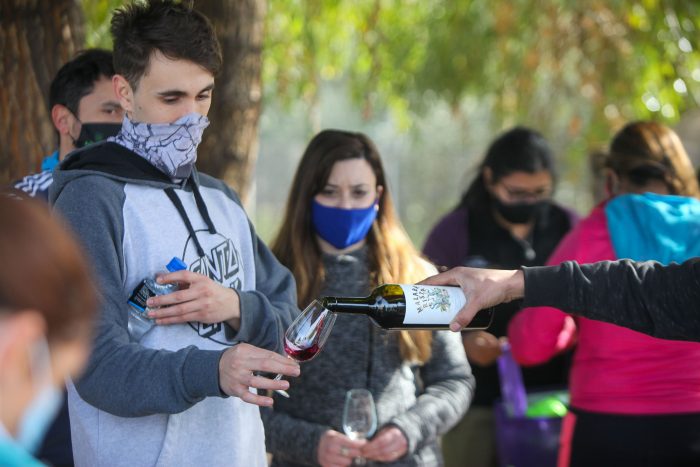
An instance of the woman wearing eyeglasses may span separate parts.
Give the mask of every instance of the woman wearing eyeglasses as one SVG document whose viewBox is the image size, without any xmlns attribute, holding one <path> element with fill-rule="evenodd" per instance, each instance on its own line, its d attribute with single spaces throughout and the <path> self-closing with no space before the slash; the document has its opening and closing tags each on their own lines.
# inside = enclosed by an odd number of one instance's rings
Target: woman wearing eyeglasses
<svg viewBox="0 0 700 467">
<path fill-rule="evenodd" d="M 572 227 L 577 219 L 573 213 L 555 203 L 551 199 L 556 180 L 553 152 L 541 134 L 529 128 L 516 127 L 500 135 L 490 146 L 480 166 L 478 174 L 462 197 L 458 206 L 439 221 L 430 234 L 422 252 L 435 264 L 446 267 L 462 266 L 508 268 L 543 265 L 561 239 Z M 516 304 L 500 305 L 489 330 L 463 333 L 463 344 L 477 383 L 475 395 L 470 410 L 459 424 L 442 438 L 446 466 L 495 466 L 497 461 L 494 434 L 493 404 L 500 395 L 499 381 L 495 362 L 501 352 L 501 344 L 505 340 L 508 322 L 518 309 Z M 567 362 L 565 356 L 561 356 L 544 365 L 524 369 L 525 387 L 565 386 L 567 378 Z"/>
</svg>

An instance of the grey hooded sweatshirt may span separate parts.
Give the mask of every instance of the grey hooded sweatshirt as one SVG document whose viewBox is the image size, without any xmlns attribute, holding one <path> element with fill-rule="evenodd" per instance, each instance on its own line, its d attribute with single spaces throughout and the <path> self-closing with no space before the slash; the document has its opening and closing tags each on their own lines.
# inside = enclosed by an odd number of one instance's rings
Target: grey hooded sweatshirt
<svg viewBox="0 0 700 467">
<path fill-rule="evenodd" d="M 294 280 L 256 235 L 235 193 L 219 180 L 195 172 L 179 185 L 138 155 L 115 143 L 104 142 L 73 153 L 55 172 L 49 199 L 83 244 L 99 283 L 102 302 L 96 329 L 93 351 L 86 371 L 80 379 L 68 385 L 70 418 L 76 466 L 266 466 L 263 428 L 258 408 L 220 392 L 218 363 L 224 350 L 242 341 L 279 352 L 280 336 L 297 313 Z M 238 332 L 225 323 L 207 324 L 196 322 L 152 327 L 137 343 L 131 340 L 127 330 L 128 310 L 127 300 L 142 279 L 156 276 L 174 256 L 181 258 L 191 271 L 201 273 L 226 286 L 236 289 L 240 297 L 241 323 Z"/>
</svg>

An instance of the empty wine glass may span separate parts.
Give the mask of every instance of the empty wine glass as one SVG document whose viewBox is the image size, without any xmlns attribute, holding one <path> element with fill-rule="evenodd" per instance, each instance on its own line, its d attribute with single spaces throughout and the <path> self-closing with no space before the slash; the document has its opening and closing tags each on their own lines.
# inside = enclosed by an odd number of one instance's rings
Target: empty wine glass
<svg viewBox="0 0 700 467">
<path fill-rule="evenodd" d="M 351 389 L 346 394 L 343 416 L 343 431 L 351 439 L 356 440 L 369 438 L 374 435 L 377 427 L 377 417 L 375 405 L 371 392 L 365 389 Z M 366 465 L 365 458 L 356 458 L 353 462 L 354 465 Z"/>
<path fill-rule="evenodd" d="M 323 307 L 320 301 L 314 300 L 307 306 L 293 322 L 285 332 L 284 341 L 284 348 L 286 353 L 292 358 L 298 362 L 303 362 L 308 361 L 315 357 L 323 347 L 331 331 L 336 318 L 336 315 Z M 277 390 L 278 393 L 286 397 L 290 397 L 288 393 L 282 390 Z M 277 380 L 281 379 L 282 375 L 278 374 L 274 379 Z"/>
</svg>

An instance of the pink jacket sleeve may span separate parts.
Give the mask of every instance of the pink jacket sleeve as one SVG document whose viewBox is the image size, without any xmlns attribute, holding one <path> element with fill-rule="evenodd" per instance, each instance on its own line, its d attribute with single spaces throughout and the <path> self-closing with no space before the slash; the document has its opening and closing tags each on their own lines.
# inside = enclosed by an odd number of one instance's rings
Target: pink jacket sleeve
<svg viewBox="0 0 700 467">
<path fill-rule="evenodd" d="M 508 327 L 508 336 L 511 346 L 512 355 L 519 364 L 526 366 L 541 364 L 547 361 L 560 352 L 569 348 L 575 343 L 576 335 L 576 327 L 574 319 L 558 309 L 547 307 L 534 307 L 523 309 L 512 318 Z M 580 245 L 580 223 L 564 237 L 548 261 L 547 265 L 555 265 L 564 261 L 577 259 L 577 251 Z M 551 285 L 556 288 L 556 283 Z"/>
<path fill-rule="evenodd" d="M 509 323 L 508 334 L 514 359 L 522 365 L 535 365 L 545 362 L 560 352 L 569 348 L 575 344 L 577 333 L 575 319 L 558 309 L 546 307 L 534 307 L 521 310 Z M 564 237 L 547 262 L 548 265 L 556 265 L 569 260 L 585 263 L 615 259 L 614 251 L 610 240 L 604 208 L 604 202 L 593 209 L 589 216 L 582 220 Z"/>
</svg>

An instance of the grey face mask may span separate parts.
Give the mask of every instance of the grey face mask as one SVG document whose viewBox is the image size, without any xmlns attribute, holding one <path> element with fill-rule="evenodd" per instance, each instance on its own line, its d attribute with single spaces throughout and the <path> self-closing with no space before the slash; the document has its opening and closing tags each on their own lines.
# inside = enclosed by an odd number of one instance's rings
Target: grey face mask
<svg viewBox="0 0 700 467">
<path fill-rule="evenodd" d="M 147 160 L 154 166 L 174 179 L 181 179 L 189 177 L 197 157 L 197 148 L 202 139 L 202 134 L 209 124 L 207 117 L 197 113 L 190 113 L 171 123 L 159 124 L 132 122 L 128 117 L 124 118 L 121 130 L 117 136 L 110 139 L 140 155 Z"/>
</svg>

